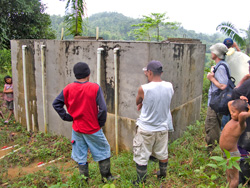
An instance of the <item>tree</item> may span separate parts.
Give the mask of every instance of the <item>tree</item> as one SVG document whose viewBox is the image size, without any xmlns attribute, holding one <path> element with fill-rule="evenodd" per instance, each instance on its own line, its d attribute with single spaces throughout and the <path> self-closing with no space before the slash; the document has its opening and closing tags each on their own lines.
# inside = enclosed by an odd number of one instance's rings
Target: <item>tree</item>
<svg viewBox="0 0 250 188">
<path fill-rule="evenodd" d="M 136 24 L 137 25 L 132 25 L 132 27 L 140 27 L 138 28 L 133 30 L 131 34 L 135 36 L 137 40 L 144 40 L 151 41 L 154 37 L 158 42 L 161 40 L 163 40 L 163 38 L 160 34 L 160 30 L 161 28 L 166 29 L 171 29 L 169 30 L 177 29 L 180 25 L 180 23 L 176 22 L 166 22 L 164 21 L 170 18 L 166 16 L 166 13 L 152 13 L 148 16 L 143 15 L 142 23 Z"/>
<path fill-rule="evenodd" d="M 49 15 L 44 13 L 46 7 L 42 4 L 40 0 L 0 0 L 0 10 L 1 14 L 0 19 L 0 48 L 10 48 L 10 40 L 15 39 L 54 39 L 55 37 L 54 31 L 50 27 L 51 22 Z"/>
<path fill-rule="evenodd" d="M 66 28 L 66 23 L 64 22 L 65 18 L 65 16 L 62 17 L 58 15 L 51 15 L 50 17 L 51 21 L 51 25 L 52 29 L 54 29 L 56 32 L 56 39 L 60 40 L 62 36 L 61 37 L 62 33 L 62 27 L 63 29 Z M 68 35 L 62 38 L 66 39 L 72 39 L 75 37 L 72 35 Z"/>
<path fill-rule="evenodd" d="M 226 35 L 230 37 L 234 40 L 235 40 L 238 45 L 239 45 L 244 49 L 246 49 L 246 53 L 249 54 L 250 54 L 250 24 L 247 30 L 242 29 L 238 30 L 232 23 L 228 22 L 223 22 L 217 26 L 216 30 L 218 30 L 225 34 Z"/>
<path fill-rule="evenodd" d="M 83 19 L 84 18 L 86 14 L 85 15 L 86 9 L 86 5 L 85 0 L 67 0 L 66 8 L 66 12 L 65 21 L 67 25 L 66 32 L 67 35 L 71 35 L 78 36 L 83 34 L 83 27 L 87 28 L 86 27 L 86 23 L 85 25 Z M 60 0 L 63 1 L 65 0 Z"/>
</svg>

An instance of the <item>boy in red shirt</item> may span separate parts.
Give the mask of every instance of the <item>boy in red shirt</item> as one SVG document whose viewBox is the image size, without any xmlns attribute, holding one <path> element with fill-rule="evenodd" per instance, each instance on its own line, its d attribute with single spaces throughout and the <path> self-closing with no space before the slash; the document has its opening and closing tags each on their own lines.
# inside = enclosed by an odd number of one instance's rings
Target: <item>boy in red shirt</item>
<svg viewBox="0 0 250 188">
<path fill-rule="evenodd" d="M 53 106 L 61 118 L 65 121 L 73 121 L 72 128 L 72 159 L 76 161 L 78 164 L 80 174 L 85 176 L 88 182 L 89 175 L 87 158 L 88 150 L 89 148 L 94 160 L 99 162 L 99 167 L 103 182 L 105 177 L 108 181 L 117 178 L 111 175 L 110 168 L 110 146 L 101 128 L 105 124 L 107 115 L 107 110 L 106 105 L 101 87 L 98 84 L 89 82 L 90 72 L 89 66 L 83 62 L 79 62 L 74 65 L 73 71 L 77 80 L 72 83 L 67 85 L 54 101 Z M 63 106 L 66 105 L 68 113 L 67 113 Z"/>
</svg>

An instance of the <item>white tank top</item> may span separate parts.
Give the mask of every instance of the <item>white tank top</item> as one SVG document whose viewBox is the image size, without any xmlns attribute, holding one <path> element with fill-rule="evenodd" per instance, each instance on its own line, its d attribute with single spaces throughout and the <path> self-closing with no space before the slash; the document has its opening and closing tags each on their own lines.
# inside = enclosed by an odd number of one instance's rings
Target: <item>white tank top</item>
<svg viewBox="0 0 250 188">
<path fill-rule="evenodd" d="M 163 131 L 168 130 L 173 131 L 172 118 L 170 108 L 171 100 L 174 93 L 173 87 L 171 83 L 169 82 L 162 81 L 160 82 L 151 82 L 147 84 L 142 85 L 142 88 L 144 92 L 144 100 L 143 98 L 141 113 L 138 119 L 136 124 L 142 129 L 148 131 Z"/>
</svg>

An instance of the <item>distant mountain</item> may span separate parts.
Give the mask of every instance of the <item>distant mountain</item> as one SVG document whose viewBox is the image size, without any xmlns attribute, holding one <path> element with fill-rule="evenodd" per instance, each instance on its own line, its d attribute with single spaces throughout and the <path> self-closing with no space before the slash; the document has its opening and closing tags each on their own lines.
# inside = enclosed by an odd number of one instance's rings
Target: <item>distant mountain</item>
<svg viewBox="0 0 250 188">
<path fill-rule="evenodd" d="M 136 19 L 124 16 L 123 14 L 115 12 L 101 12 L 103 13 L 98 13 L 91 16 L 85 20 L 87 30 L 85 30 L 84 36 L 91 36 L 95 37 L 96 33 L 96 27 L 99 27 L 99 36 L 104 38 L 106 40 L 135 40 L 134 36 L 129 36 L 129 32 L 135 28 L 130 25 L 141 23 L 141 19 Z M 207 51 L 209 54 L 209 48 L 211 45 L 224 40 L 225 36 L 219 33 L 216 33 L 212 35 L 197 33 L 192 30 L 187 30 L 182 27 L 178 28 L 180 29 L 174 30 L 161 30 L 161 34 L 167 41 L 167 38 L 188 38 L 199 39 L 204 45 L 205 43 L 207 47 Z M 61 28 L 64 27 L 65 29 L 65 23 L 63 23 L 64 17 L 57 16 L 52 14 L 51 19 L 52 23 L 52 27 L 57 33 L 57 39 L 60 39 L 61 33 Z M 73 36 L 67 36 L 66 39 L 73 38 Z"/>
</svg>

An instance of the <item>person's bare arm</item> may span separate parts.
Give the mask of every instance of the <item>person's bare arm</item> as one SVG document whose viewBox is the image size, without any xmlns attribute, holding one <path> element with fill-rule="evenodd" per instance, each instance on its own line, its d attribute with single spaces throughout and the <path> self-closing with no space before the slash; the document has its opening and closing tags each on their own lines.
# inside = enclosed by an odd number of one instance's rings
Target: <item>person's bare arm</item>
<svg viewBox="0 0 250 188">
<path fill-rule="evenodd" d="M 139 111 L 140 110 L 142 106 L 142 102 L 144 98 L 144 92 L 141 86 L 138 90 L 138 93 L 136 99 L 137 110 Z"/>
<path fill-rule="evenodd" d="M 247 118 L 250 117 L 250 110 L 247 112 L 242 112 L 239 114 L 239 118 L 238 119 L 239 123 L 242 128 L 245 128 L 245 123 Z"/>
<path fill-rule="evenodd" d="M 236 42 L 234 42 L 232 46 L 233 47 L 237 48 L 235 49 L 240 52 L 241 51 Z"/>
<path fill-rule="evenodd" d="M 228 102 L 229 113 L 231 110 L 231 106 L 233 102 L 233 101 L 234 100 Z"/>
<path fill-rule="evenodd" d="M 240 87 L 244 82 L 250 78 L 250 74 L 248 74 L 244 76 L 237 85 L 236 88 Z"/>
<path fill-rule="evenodd" d="M 13 93 L 13 90 L 11 89 L 6 89 L 6 88 L 5 86 L 3 92 L 6 93 Z"/>
<path fill-rule="evenodd" d="M 214 85 L 218 88 L 222 90 L 223 90 L 228 86 L 226 84 L 222 84 L 217 81 L 214 76 L 214 73 L 213 72 L 209 72 L 207 75 L 207 78 L 212 82 L 213 82 Z"/>
<path fill-rule="evenodd" d="M 242 112 L 239 114 L 239 118 L 237 119 L 239 119 L 239 123 L 242 128 L 245 128 L 245 122 L 248 117 L 250 117 L 250 107 L 248 103 L 248 109 L 249 109 L 248 112 Z M 240 96 L 241 101 L 242 100 L 245 100 L 247 104 L 248 102 L 248 101 L 247 97 L 243 96 Z"/>
</svg>

